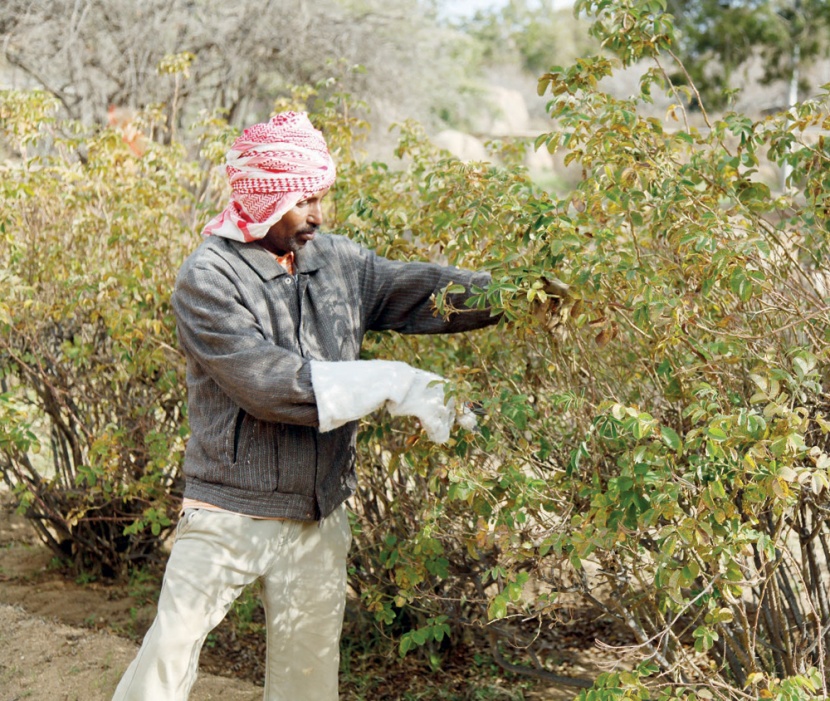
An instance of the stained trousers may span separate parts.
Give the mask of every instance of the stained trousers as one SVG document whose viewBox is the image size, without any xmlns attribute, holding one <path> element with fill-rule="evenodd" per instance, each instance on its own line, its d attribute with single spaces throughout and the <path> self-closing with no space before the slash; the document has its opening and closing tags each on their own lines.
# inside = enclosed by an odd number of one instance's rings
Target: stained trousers
<svg viewBox="0 0 830 701">
<path fill-rule="evenodd" d="M 202 509 L 187 510 L 181 520 L 165 572 L 155 619 L 137 655 L 123 675 L 112 701 L 186 701 L 196 679 L 200 651 L 209 632 L 220 623 L 237 597 L 255 580 L 261 580 L 267 639 L 267 653 L 264 701 L 335 701 L 338 697 L 339 642 L 345 605 L 346 577 L 346 558 L 352 537 L 344 504 L 319 523 L 260 519 Z"/>
</svg>

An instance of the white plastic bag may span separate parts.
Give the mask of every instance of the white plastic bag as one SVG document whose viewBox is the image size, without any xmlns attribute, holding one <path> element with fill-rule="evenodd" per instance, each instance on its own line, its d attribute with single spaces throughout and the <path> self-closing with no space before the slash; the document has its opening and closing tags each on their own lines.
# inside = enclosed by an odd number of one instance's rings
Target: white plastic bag
<svg viewBox="0 0 830 701">
<path fill-rule="evenodd" d="M 453 399 L 445 403 L 445 379 L 436 374 L 417 369 L 403 362 L 379 360 L 337 362 L 311 361 L 312 381 L 317 403 L 320 431 L 325 432 L 362 417 L 385 405 L 392 415 L 413 416 L 419 419 L 430 440 L 437 443 L 447 442 L 455 416 Z"/>
</svg>

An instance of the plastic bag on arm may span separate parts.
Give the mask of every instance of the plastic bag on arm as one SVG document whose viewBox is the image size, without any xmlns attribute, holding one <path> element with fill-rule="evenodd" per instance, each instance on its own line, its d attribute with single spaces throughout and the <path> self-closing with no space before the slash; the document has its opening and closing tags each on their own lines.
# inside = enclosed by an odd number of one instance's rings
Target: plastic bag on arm
<svg viewBox="0 0 830 701">
<path fill-rule="evenodd" d="M 399 361 L 374 360 L 337 362 L 311 361 L 312 381 L 317 403 L 320 431 L 325 432 L 361 418 L 385 405 L 392 415 L 413 416 L 419 419 L 430 440 L 437 443 L 447 442 L 455 416 L 453 399 L 446 403 L 444 391 L 446 380 L 438 375 L 418 369 Z"/>
</svg>

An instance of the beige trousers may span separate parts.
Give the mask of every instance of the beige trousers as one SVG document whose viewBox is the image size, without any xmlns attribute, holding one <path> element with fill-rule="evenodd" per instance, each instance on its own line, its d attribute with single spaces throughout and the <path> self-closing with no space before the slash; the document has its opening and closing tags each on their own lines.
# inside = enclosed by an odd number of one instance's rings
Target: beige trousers
<svg viewBox="0 0 830 701">
<path fill-rule="evenodd" d="M 343 504 L 319 524 L 295 521 L 265 520 L 201 509 L 187 510 L 181 519 L 164 577 L 156 619 L 147 633 L 137 656 L 123 675 L 112 701 L 186 701 L 196 678 L 200 650 L 209 632 L 220 623 L 245 586 L 260 578 L 267 629 L 267 660 L 264 701 L 335 701 L 338 697 L 339 642 L 345 603 L 347 552 L 352 541 L 346 508 Z"/>
</svg>

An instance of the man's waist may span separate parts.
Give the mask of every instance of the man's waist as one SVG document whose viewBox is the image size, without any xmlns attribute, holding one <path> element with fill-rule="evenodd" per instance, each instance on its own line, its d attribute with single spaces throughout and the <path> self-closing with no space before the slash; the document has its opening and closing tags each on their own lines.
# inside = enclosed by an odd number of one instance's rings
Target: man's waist
<svg viewBox="0 0 830 701">
<path fill-rule="evenodd" d="M 352 491 L 345 483 L 323 491 L 318 498 L 309 495 L 276 491 L 266 491 L 252 490 L 203 480 L 191 475 L 187 475 L 184 496 L 185 502 L 206 504 L 216 510 L 241 514 L 256 518 L 314 521 L 326 516 L 351 495 Z"/>
</svg>

